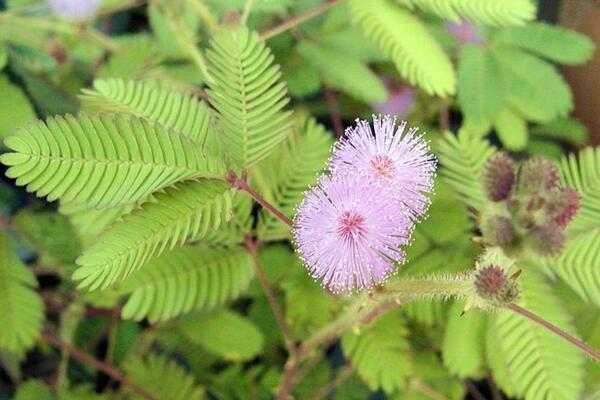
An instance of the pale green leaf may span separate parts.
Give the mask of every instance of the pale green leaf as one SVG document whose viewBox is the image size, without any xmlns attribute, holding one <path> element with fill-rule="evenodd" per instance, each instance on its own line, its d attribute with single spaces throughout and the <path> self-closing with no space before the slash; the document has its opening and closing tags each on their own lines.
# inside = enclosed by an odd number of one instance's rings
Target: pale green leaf
<svg viewBox="0 0 600 400">
<path fill-rule="evenodd" d="M 0 138 L 4 138 L 14 133 L 16 129 L 25 125 L 35 120 L 36 115 L 31 104 L 22 89 L 10 82 L 7 76 L 0 74 Z"/>
<path fill-rule="evenodd" d="M 500 111 L 494 118 L 493 125 L 500 140 L 507 149 L 515 151 L 523 150 L 526 146 L 528 141 L 528 133 L 526 121 L 509 107 L 503 107 Z"/>
</svg>

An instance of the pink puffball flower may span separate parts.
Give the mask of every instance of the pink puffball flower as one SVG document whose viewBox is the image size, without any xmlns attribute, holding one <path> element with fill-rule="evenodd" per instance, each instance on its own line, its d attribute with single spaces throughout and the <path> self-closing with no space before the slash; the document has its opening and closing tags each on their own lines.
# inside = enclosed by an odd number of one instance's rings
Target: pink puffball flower
<svg viewBox="0 0 600 400">
<path fill-rule="evenodd" d="M 334 293 L 351 291 L 371 287 L 382 282 L 396 270 L 396 264 L 404 262 L 405 256 L 400 247 L 409 243 L 413 225 L 408 210 L 392 196 L 391 191 L 381 182 L 362 174 L 351 175 L 324 176 L 319 179 L 319 183 L 308 191 L 296 212 L 294 227 L 294 241 L 303 261 L 313 278 L 321 281 L 322 285 Z"/>
<path fill-rule="evenodd" d="M 365 174 L 373 179 L 382 181 L 391 188 L 396 198 L 400 200 L 410 211 L 413 219 L 417 219 L 423 216 L 427 211 L 430 201 L 427 195 L 432 191 L 437 162 L 434 156 L 430 153 L 428 142 L 417 132 L 417 128 L 407 129 L 406 123 L 402 122 L 397 126 L 394 118 L 387 116 L 373 118 L 374 133 L 367 121 L 357 120 L 355 127 L 351 127 L 346 130 L 346 138 L 339 141 L 334 148 L 330 167 L 332 174 Z"/>
<path fill-rule="evenodd" d="M 53 11 L 65 18 L 71 21 L 82 21 L 93 17 L 99 8 L 103 0 L 48 0 L 48 2 Z"/>
</svg>

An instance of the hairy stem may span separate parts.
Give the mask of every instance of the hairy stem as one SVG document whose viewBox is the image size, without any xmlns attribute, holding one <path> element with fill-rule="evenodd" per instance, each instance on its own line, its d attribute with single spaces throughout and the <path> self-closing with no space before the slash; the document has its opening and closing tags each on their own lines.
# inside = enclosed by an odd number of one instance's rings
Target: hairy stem
<svg viewBox="0 0 600 400">
<path fill-rule="evenodd" d="M 283 381 L 277 398 L 281 400 L 287 400 L 291 398 L 291 391 L 297 380 L 297 368 L 303 358 L 307 356 L 317 347 L 340 336 L 348 329 L 354 326 L 372 322 L 377 317 L 397 306 L 412 300 L 420 298 L 437 298 L 464 297 L 468 295 L 474 290 L 471 279 L 463 275 L 440 277 L 436 276 L 414 279 L 407 279 L 399 280 L 374 293 L 364 293 L 348 306 L 345 312 L 316 332 L 300 345 L 297 352 L 290 355 L 284 369 Z"/>
<path fill-rule="evenodd" d="M 206 27 L 213 35 L 218 33 L 222 30 L 217 20 L 213 15 L 205 4 L 200 0 L 187 0 L 188 4 L 194 8 L 199 17 L 204 23 Z"/>
<path fill-rule="evenodd" d="M 513 303 L 509 303 L 506 307 L 515 312 L 521 315 L 542 326 L 580 349 L 585 353 L 600 363 L 600 352 L 592 348 L 587 344 L 581 340 L 567 333 L 553 324 L 545 320 L 539 316 Z"/>
<path fill-rule="evenodd" d="M 115 367 L 111 364 L 97 360 L 76 347 L 63 342 L 61 340 L 47 332 L 43 332 L 42 335 L 43 340 L 63 351 L 67 352 L 74 358 L 104 373 L 113 379 L 130 388 L 141 397 L 152 400 L 157 400 L 155 397 L 139 386 L 130 381 Z"/>
<path fill-rule="evenodd" d="M 302 23 L 307 20 L 312 18 L 326 11 L 330 8 L 339 3 L 341 0 L 328 0 L 326 2 L 316 6 L 304 12 L 285 21 L 280 24 L 268 29 L 260 34 L 260 39 L 266 40 L 270 38 L 288 30 Z"/>
<path fill-rule="evenodd" d="M 253 0 L 246 0 L 246 1 L 241 18 L 241 23 L 244 25 L 246 25 L 248 17 L 249 17 L 251 9 L 253 4 Z"/>
<path fill-rule="evenodd" d="M 270 305 L 284 339 L 286 347 L 290 353 L 295 351 L 295 342 L 292 337 L 288 326 L 286 322 L 281 308 L 278 303 L 270 286 L 263 266 L 257 254 L 258 247 L 258 243 L 248 236 L 245 239 L 245 245 L 253 260 L 258 274 L 259 281 L 262 287 L 266 297 Z"/>
<path fill-rule="evenodd" d="M 232 186 L 247 193 L 270 212 L 278 218 L 289 226 L 293 228 L 293 221 L 282 212 L 263 198 L 260 194 L 250 187 L 247 182 L 247 178 L 244 174 L 242 178 L 238 178 L 231 170 L 227 178 Z"/>
</svg>

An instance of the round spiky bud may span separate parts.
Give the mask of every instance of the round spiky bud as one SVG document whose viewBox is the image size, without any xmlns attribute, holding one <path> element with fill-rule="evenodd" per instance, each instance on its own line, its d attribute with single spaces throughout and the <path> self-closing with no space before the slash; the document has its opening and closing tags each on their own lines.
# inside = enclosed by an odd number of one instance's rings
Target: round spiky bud
<svg viewBox="0 0 600 400">
<path fill-rule="evenodd" d="M 505 305 L 513 301 L 518 297 L 519 293 L 518 287 L 515 281 L 506 276 L 504 269 L 494 265 L 490 265 L 483 268 L 478 271 L 475 280 L 475 286 L 477 294 L 489 304 L 493 306 L 498 307 Z"/>
<path fill-rule="evenodd" d="M 550 219 L 561 227 L 566 227 L 576 214 L 579 209 L 580 201 L 580 197 L 577 191 L 571 188 L 555 188 L 550 191 L 547 196 L 547 201 L 545 205 L 545 211 Z"/>
<path fill-rule="evenodd" d="M 508 246 L 515 241 L 515 232 L 511 220 L 504 216 L 496 215 L 482 220 L 481 231 L 486 243 L 502 247 Z"/>
<path fill-rule="evenodd" d="M 509 196 L 514 182 L 515 176 L 512 160 L 504 153 L 500 153 L 488 159 L 483 174 L 483 180 L 488 198 L 494 202 L 498 202 L 507 199 Z"/>
<path fill-rule="evenodd" d="M 558 186 L 559 182 L 559 174 L 557 166 L 552 162 L 543 158 L 538 156 L 525 161 L 521 166 L 519 172 L 517 188 L 518 192 L 522 194 L 528 194 L 537 193 L 541 191 L 550 189 Z"/>
<path fill-rule="evenodd" d="M 560 254 L 564 246 L 565 238 L 563 231 L 558 225 L 551 224 L 540 226 L 534 226 L 529 232 L 526 238 L 527 242 L 532 250 L 543 256 L 554 256 Z"/>
</svg>

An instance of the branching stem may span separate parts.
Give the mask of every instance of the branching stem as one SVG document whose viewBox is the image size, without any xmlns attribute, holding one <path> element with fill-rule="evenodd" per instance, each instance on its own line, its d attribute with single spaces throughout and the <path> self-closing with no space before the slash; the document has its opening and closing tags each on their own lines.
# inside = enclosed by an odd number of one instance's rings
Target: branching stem
<svg viewBox="0 0 600 400">
<path fill-rule="evenodd" d="M 592 348 L 586 343 L 562 330 L 553 324 L 545 320 L 539 316 L 513 303 L 509 303 L 507 308 L 521 315 L 542 326 L 580 349 L 585 353 L 600 363 L 600 352 Z"/>
<path fill-rule="evenodd" d="M 312 18 L 326 11 L 340 2 L 340 0 L 329 0 L 285 21 L 280 24 L 268 29 L 260 34 L 260 38 L 263 40 L 266 40 L 270 38 L 288 30 L 302 23 L 307 20 Z"/>
<path fill-rule="evenodd" d="M 78 348 L 69 344 L 62 342 L 61 340 L 47 332 L 43 332 L 42 337 L 45 341 L 61 350 L 68 352 L 72 357 L 104 373 L 113 379 L 130 388 L 139 395 L 150 400 L 157 400 L 155 397 L 139 386 L 130 381 L 115 367 L 111 364 L 97 360 Z"/>
<path fill-rule="evenodd" d="M 227 179 L 232 186 L 247 193 L 252 197 L 260 204 L 278 218 L 289 226 L 293 228 L 293 221 L 282 212 L 263 198 L 260 194 L 250 187 L 247 182 L 247 177 L 245 174 L 240 178 L 237 177 L 234 172 L 230 171 Z"/>
</svg>

